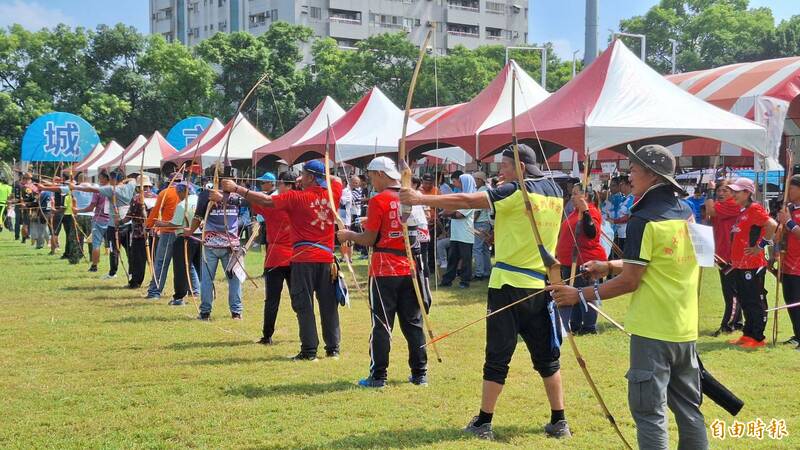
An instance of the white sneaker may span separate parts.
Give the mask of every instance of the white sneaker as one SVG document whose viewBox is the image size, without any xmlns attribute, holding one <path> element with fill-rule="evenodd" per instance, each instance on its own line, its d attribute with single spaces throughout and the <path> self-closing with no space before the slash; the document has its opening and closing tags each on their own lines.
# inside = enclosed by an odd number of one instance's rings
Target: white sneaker
<svg viewBox="0 0 800 450">
<path fill-rule="evenodd" d="M 117 276 L 116 274 L 112 275 L 106 274 L 100 277 L 101 280 L 107 280 L 116 278 Z"/>
</svg>

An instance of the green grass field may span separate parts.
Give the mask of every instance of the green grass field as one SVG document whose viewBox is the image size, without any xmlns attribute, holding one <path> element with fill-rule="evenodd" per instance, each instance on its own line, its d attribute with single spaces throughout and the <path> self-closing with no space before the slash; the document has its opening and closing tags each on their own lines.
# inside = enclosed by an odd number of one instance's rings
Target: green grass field
<svg viewBox="0 0 800 450">
<path fill-rule="evenodd" d="M 8 231 L 0 234 L 3 283 L 0 300 L 0 393 L 2 397 L 1 448 L 387 448 L 621 448 L 620 442 L 604 418 L 566 343 L 561 350 L 567 414 L 575 438 L 565 441 L 547 440 L 542 427 L 549 418 L 549 409 L 539 377 L 532 369 L 525 345 L 519 345 L 494 421 L 498 442 L 487 443 L 467 438 L 460 430 L 478 410 L 483 358 L 484 326 L 477 325 L 440 343 L 444 363 L 438 364 L 431 355 L 429 388 L 415 387 L 405 382 L 408 374 L 406 344 L 398 328 L 394 334 L 389 386 L 381 391 L 363 390 L 354 383 L 368 372 L 369 315 L 364 294 L 353 293 L 351 309 L 341 309 L 342 355 L 340 360 L 322 359 L 314 363 L 292 363 L 287 358 L 299 350 L 296 321 L 285 293 L 273 347 L 254 344 L 260 336 L 263 286 L 246 285 L 244 321 L 229 320 L 225 287 L 218 276 L 217 292 L 222 294 L 209 323 L 196 321 L 196 306 L 167 307 L 168 296 L 158 302 L 143 300 L 144 290 L 122 290 L 123 280 L 100 281 L 83 263 L 76 266 L 12 240 Z M 722 305 L 716 272 L 705 272 L 702 294 L 700 352 L 708 369 L 747 402 L 739 421 L 785 419 L 789 435 L 781 441 L 744 436 L 711 441 L 712 448 L 800 448 L 800 392 L 796 383 L 800 362 L 800 352 L 784 346 L 749 352 L 724 343 L 730 337 L 709 338 L 718 323 Z M 625 374 L 628 363 L 627 336 L 601 320 L 601 334 L 576 340 L 607 403 L 629 441 L 635 441 L 635 427 L 628 411 Z M 431 317 L 435 332 L 444 332 L 485 314 L 485 283 L 473 283 L 471 290 L 437 290 Z M 710 401 L 702 406 L 708 425 L 718 418 L 731 425 L 733 418 Z M 605 302 L 603 309 L 622 322 L 627 301 L 620 299 Z M 259 273 L 261 255 L 252 251 L 247 260 L 250 273 Z M 782 340 L 790 336 L 786 312 L 780 318 Z M 672 447 L 677 446 L 677 430 L 671 424 Z M 357 266 L 361 280 L 366 280 L 363 262 Z M 100 273 L 108 267 L 104 256 Z"/>
</svg>

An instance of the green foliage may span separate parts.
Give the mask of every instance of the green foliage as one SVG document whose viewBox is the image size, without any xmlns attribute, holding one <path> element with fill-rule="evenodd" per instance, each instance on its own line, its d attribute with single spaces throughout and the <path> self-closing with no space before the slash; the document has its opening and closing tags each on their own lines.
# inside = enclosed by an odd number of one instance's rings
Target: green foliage
<svg viewBox="0 0 800 450">
<path fill-rule="evenodd" d="M 659 5 L 653 7 L 644 15 L 621 20 L 620 31 L 647 35 L 647 62 L 662 73 L 668 73 L 671 69 L 672 39 L 677 40 L 677 70 L 681 72 L 705 69 L 734 63 L 797 55 L 800 35 L 800 21 L 797 17 L 783 22 L 776 28 L 770 8 L 749 8 L 749 0 L 662 0 Z M 635 52 L 640 50 L 640 41 L 622 37 Z"/>
</svg>

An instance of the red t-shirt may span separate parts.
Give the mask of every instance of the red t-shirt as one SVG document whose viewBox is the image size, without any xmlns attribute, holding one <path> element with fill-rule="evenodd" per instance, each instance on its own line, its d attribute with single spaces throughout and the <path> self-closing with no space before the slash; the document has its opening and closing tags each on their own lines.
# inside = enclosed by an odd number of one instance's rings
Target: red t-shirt
<svg viewBox="0 0 800 450">
<path fill-rule="evenodd" d="M 289 216 L 286 211 L 273 208 L 269 208 L 257 205 L 252 205 L 252 211 L 256 214 L 260 214 L 264 219 L 264 224 L 266 231 L 267 248 L 264 263 L 265 268 L 283 267 L 289 266 L 291 257 L 293 252 L 292 248 L 294 241 L 291 231 L 290 221 Z"/>
<path fill-rule="evenodd" d="M 329 204 L 327 189 L 317 186 L 300 191 L 291 191 L 273 196 L 272 198 L 275 209 L 286 211 L 288 215 L 295 243 L 306 242 L 317 244 L 327 247 L 331 252 L 309 245 L 294 247 L 291 261 L 299 263 L 328 263 L 333 262 L 333 257 L 335 226 L 334 211 L 338 210 L 340 198 L 342 193 L 342 183 L 333 178 L 331 187 L 335 204 L 333 210 Z"/>
<path fill-rule="evenodd" d="M 600 231 L 601 227 L 601 214 L 594 204 L 588 203 L 588 210 L 591 218 L 595 226 L 596 233 L 594 238 L 590 238 L 583 233 L 576 233 L 576 225 L 581 219 L 581 215 L 577 210 L 573 210 L 562 224 L 556 249 L 556 255 L 561 265 L 567 266 L 571 266 L 573 252 L 576 240 L 578 244 L 578 251 L 576 252 L 577 264 L 580 265 L 592 260 L 606 261 L 607 257 L 605 251 L 600 243 L 601 235 Z"/>
<path fill-rule="evenodd" d="M 781 257 L 783 258 L 781 267 L 784 274 L 795 275 L 800 276 L 800 238 L 796 237 L 790 230 L 784 228 L 783 233 L 786 237 L 786 252 Z M 789 206 L 791 217 L 796 223 L 800 223 L 800 207 L 793 209 L 794 205 L 790 204 Z"/>
<path fill-rule="evenodd" d="M 378 238 L 372 254 L 370 269 L 370 276 L 378 277 L 395 276 L 407 276 L 411 274 L 411 268 L 407 257 L 379 251 L 378 249 L 382 248 L 405 252 L 403 233 L 400 217 L 400 205 L 398 191 L 391 189 L 386 189 L 369 200 L 367 212 L 367 218 L 363 226 L 364 230 L 378 233 Z"/>
<path fill-rule="evenodd" d="M 712 223 L 715 242 L 715 253 L 726 262 L 730 262 L 732 228 L 738 219 L 741 208 L 731 197 L 725 201 L 714 203 L 715 216 L 712 217 Z"/>
<path fill-rule="evenodd" d="M 732 228 L 731 258 L 730 262 L 735 269 L 755 269 L 766 266 L 766 261 L 763 250 L 758 254 L 754 256 L 749 256 L 744 253 L 745 248 L 757 245 L 759 240 L 763 237 L 765 233 L 764 226 L 770 218 L 768 213 L 762 205 L 754 202 L 748 207 L 741 211 L 736 222 Z M 750 235 L 751 227 L 758 226 L 762 227 L 758 237 L 754 242 L 751 242 Z"/>
</svg>

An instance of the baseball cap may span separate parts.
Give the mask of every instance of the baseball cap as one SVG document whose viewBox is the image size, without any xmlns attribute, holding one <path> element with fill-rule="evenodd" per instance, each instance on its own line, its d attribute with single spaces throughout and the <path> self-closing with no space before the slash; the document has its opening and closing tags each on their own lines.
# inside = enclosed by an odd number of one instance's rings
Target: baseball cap
<svg viewBox="0 0 800 450">
<path fill-rule="evenodd" d="M 527 174 L 530 175 L 540 177 L 545 175 L 539 168 L 537 164 L 537 160 L 535 151 L 531 147 L 526 144 L 518 144 L 519 156 L 521 162 L 525 164 Z M 502 156 L 514 159 L 514 155 L 513 146 L 510 146 L 502 151 Z"/>
<path fill-rule="evenodd" d="M 264 174 L 257 178 L 257 180 L 264 182 L 275 182 L 276 180 L 276 176 L 271 172 L 265 172 Z"/>
<path fill-rule="evenodd" d="M 734 192 L 747 191 L 751 193 L 755 193 L 755 186 L 754 182 L 750 179 L 743 177 L 739 177 L 733 182 L 727 186 Z"/>
<path fill-rule="evenodd" d="M 400 180 L 401 176 L 396 167 L 394 161 L 389 158 L 384 156 L 380 156 L 373 159 L 369 164 L 367 168 L 368 171 L 373 171 L 382 172 L 386 174 L 389 178 L 396 180 Z"/>
<path fill-rule="evenodd" d="M 317 184 L 321 187 L 327 188 L 325 165 L 321 162 L 317 160 L 313 160 L 305 163 L 302 170 L 313 175 Z"/>
</svg>

